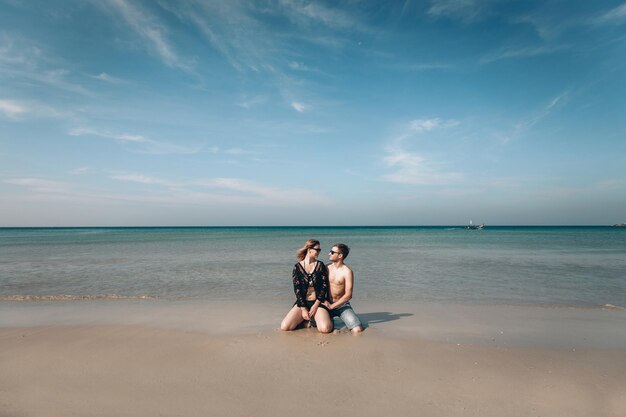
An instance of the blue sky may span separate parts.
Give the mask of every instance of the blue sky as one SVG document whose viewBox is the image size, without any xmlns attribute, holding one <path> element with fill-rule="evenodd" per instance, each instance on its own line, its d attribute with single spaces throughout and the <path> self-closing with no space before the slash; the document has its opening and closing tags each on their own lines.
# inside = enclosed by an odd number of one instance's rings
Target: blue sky
<svg viewBox="0 0 626 417">
<path fill-rule="evenodd" d="M 491 0 L 371 1 L 130 1 L 34 1 L 0 0 L 0 226 L 257 225 L 424 225 L 477 223 L 498 224 L 610 224 L 626 221 L 626 5 L 625 1 L 513 1 Z"/>
</svg>

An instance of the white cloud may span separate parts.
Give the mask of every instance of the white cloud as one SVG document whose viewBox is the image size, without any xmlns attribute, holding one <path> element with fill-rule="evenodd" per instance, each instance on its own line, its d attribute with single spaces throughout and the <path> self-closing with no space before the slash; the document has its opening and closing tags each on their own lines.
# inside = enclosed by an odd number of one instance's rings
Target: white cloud
<svg viewBox="0 0 626 417">
<path fill-rule="evenodd" d="M 37 178 L 19 178 L 17 179 L 3 180 L 3 183 L 25 187 L 29 189 L 33 192 L 42 193 L 52 193 L 54 194 L 71 192 L 72 185 L 67 183 Z"/>
<path fill-rule="evenodd" d="M 460 123 L 456 120 L 452 119 L 447 120 L 443 120 L 439 118 L 433 118 L 429 119 L 416 119 L 409 122 L 409 131 L 418 134 L 430 131 L 437 129 L 443 129 L 453 127 L 458 125 Z"/>
<path fill-rule="evenodd" d="M 98 75 L 90 75 L 90 77 L 96 79 L 112 84 L 121 84 L 127 82 L 119 78 L 111 76 L 108 74 L 104 72 L 103 72 Z"/>
<path fill-rule="evenodd" d="M 215 205 L 221 205 L 229 209 L 248 208 L 252 206 L 263 207 L 301 207 L 302 203 L 310 207 L 320 207 L 332 204 L 329 199 L 310 190 L 275 187 L 235 178 L 218 178 L 203 180 L 173 181 L 141 174 L 122 173 L 112 175 L 111 180 L 150 185 L 140 191 L 126 192 L 112 192 L 106 189 L 88 188 L 73 184 L 37 178 L 23 178 L 0 180 L 1 183 L 17 186 L 23 190 L 11 195 L 11 200 L 22 204 L 58 202 L 64 204 L 79 202 L 93 206 L 97 206 L 114 201 L 134 202 L 167 207 L 205 207 L 210 210 L 215 209 Z"/>
<path fill-rule="evenodd" d="M 81 175 L 87 173 L 91 171 L 91 168 L 87 167 L 79 167 L 68 172 L 73 175 Z"/>
<path fill-rule="evenodd" d="M 493 53 L 487 55 L 480 59 L 480 63 L 485 64 L 505 59 L 511 59 L 528 58 L 541 55 L 546 55 L 561 51 L 567 48 L 567 46 L 561 45 L 543 45 L 541 46 L 535 46 L 519 48 L 511 47 L 503 48 Z"/>
<path fill-rule="evenodd" d="M 9 100 L 0 100 L 0 112 L 4 114 L 6 118 L 7 117 L 11 119 L 17 119 L 21 115 L 27 112 L 27 109 L 21 104 L 15 101 Z"/>
<path fill-rule="evenodd" d="M 226 154 L 233 155 L 240 155 L 245 153 L 247 152 L 240 148 L 231 148 L 229 149 L 224 150 L 225 155 Z"/>
<path fill-rule="evenodd" d="M 287 189 L 280 187 L 274 187 L 252 181 L 235 178 L 218 177 L 218 178 L 176 181 L 139 174 L 115 174 L 110 178 L 119 181 L 130 182 L 165 187 L 171 192 L 175 193 L 171 198 L 180 203 L 199 203 L 213 199 L 226 202 L 267 206 L 291 206 L 295 204 L 309 204 L 317 206 L 329 205 L 328 199 L 308 190 L 300 189 Z M 211 192 L 204 191 L 207 189 L 211 190 Z"/>
<path fill-rule="evenodd" d="M 420 71 L 441 70 L 446 70 L 454 68 L 454 66 L 450 64 L 430 63 L 418 63 L 420 64 L 395 65 L 393 68 L 401 70 L 410 71 Z"/>
<path fill-rule="evenodd" d="M 459 121 L 452 119 L 445 120 L 440 118 L 414 119 L 403 127 L 403 132 L 392 140 L 390 145 L 386 150 L 386 154 L 383 158 L 383 162 L 392 172 L 383 176 L 383 180 L 392 182 L 416 185 L 432 185 L 455 184 L 463 181 L 463 174 L 445 171 L 445 164 L 429 159 L 422 154 L 406 148 L 411 145 L 409 139 L 437 130 L 450 128 L 459 125 Z"/>
<path fill-rule="evenodd" d="M 532 127 L 548 116 L 557 106 L 565 100 L 569 93 L 570 92 L 566 91 L 556 96 L 538 112 L 527 120 L 519 123 L 516 127 L 517 130 L 524 131 Z"/>
<path fill-rule="evenodd" d="M 110 178 L 115 180 L 127 182 L 134 182 L 143 184 L 158 185 L 170 187 L 173 187 L 177 185 L 177 183 L 157 178 L 147 176 L 140 174 L 119 174 L 117 175 L 112 175 Z"/>
<path fill-rule="evenodd" d="M 295 0 L 279 0 L 282 7 L 282 12 L 295 23 L 302 25 L 317 25 L 322 24 L 332 29 L 353 29 L 361 31 L 367 31 L 367 28 L 351 15 L 337 8 L 329 8 L 318 2 Z"/>
<path fill-rule="evenodd" d="M 69 130 L 68 134 L 72 136 L 95 136 L 118 141 L 124 143 L 137 144 L 142 146 L 135 149 L 135 152 L 146 154 L 164 155 L 167 154 L 195 154 L 201 151 L 201 146 L 189 147 L 161 141 L 157 141 L 147 138 L 143 135 L 127 133 L 116 133 L 94 129 L 85 127 L 74 128 Z"/>
<path fill-rule="evenodd" d="M 113 139 L 124 142 L 132 142 L 145 143 L 150 141 L 144 137 L 140 135 L 136 135 L 127 133 L 118 134 L 105 131 L 99 131 L 94 129 L 81 127 L 79 128 L 75 128 L 70 130 L 68 134 L 72 136 L 97 136 L 106 138 Z"/>
<path fill-rule="evenodd" d="M 300 62 L 292 61 L 287 65 L 293 70 L 298 71 L 308 71 L 310 70 L 307 66 Z"/>
<path fill-rule="evenodd" d="M 431 5 L 427 13 L 436 18 L 446 17 L 448 18 L 457 19 L 466 22 L 470 22 L 480 20 L 488 13 L 491 6 L 492 0 L 432 0 Z"/>
<path fill-rule="evenodd" d="M 9 36 L 5 34 L 0 34 L 0 74 L 10 79 L 18 80 L 31 84 L 36 83 L 46 87 L 50 87 L 86 96 L 94 96 L 91 92 L 81 85 L 68 80 L 73 73 L 69 69 L 60 67 L 71 66 L 71 63 L 64 62 L 62 59 L 46 55 L 41 47 L 32 41 L 15 36 Z"/>
<path fill-rule="evenodd" d="M 601 16 L 597 21 L 598 23 L 604 22 L 619 23 L 626 22 L 626 3 L 612 9 Z"/>
<path fill-rule="evenodd" d="M 145 147 L 137 151 L 138 153 L 156 155 L 184 154 L 190 155 L 191 154 L 199 154 L 202 150 L 202 146 L 187 146 L 177 145 L 172 143 L 166 142 L 149 140 Z"/>
<path fill-rule="evenodd" d="M 167 29 L 157 21 L 156 17 L 151 15 L 146 10 L 140 10 L 135 2 L 131 3 L 124 0 L 111 0 L 102 4 L 105 7 L 109 6 L 115 10 L 124 20 L 133 31 L 147 42 L 150 49 L 154 51 L 162 60 L 166 65 L 190 72 L 192 67 L 180 57 L 175 49 L 171 44 L 166 35 Z"/>
<path fill-rule="evenodd" d="M 608 179 L 610 180 L 605 180 L 598 183 L 597 186 L 602 189 L 609 190 L 615 190 L 619 189 L 626 188 L 626 179 Z"/>
<path fill-rule="evenodd" d="M 31 68 L 36 67 L 43 57 L 42 49 L 32 43 L 16 37 L 12 37 L 5 34 L 0 34 L 0 63 L 9 66 L 18 66 L 24 68 Z"/>
<path fill-rule="evenodd" d="M 393 150 L 389 150 L 387 156 L 383 158 L 384 163 L 390 168 L 394 169 L 393 173 L 382 176 L 385 181 L 415 185 L 438 185 L 459 183 L 463 181 L 463 175 L 459 173 L 443 171 L 437 167 L 438 164 L 429 161 L 423 156 L 419 154 L 398 149 Z"/>
<path fill-rule="evenodd" d="M 12 100 L 0 99 L 0 115 L 4 115 L 7 118 L 16 121 L 26 120 L 32 118 L 71 118 L 72 113 L 59 111 L 51 107 L 35 102 L 28 102 Z"/>
<path fill-rule="evenodd" d="M 262 205 L 277 206 L 307 204 L 318 206 L 324 206 L 330 204 L 330 201 L 326 198 L 308 190 L 302 189 L 288 189 L 269 186 L 255 182 L 234 178 L 217 178 L 213 179 L 194 181 L 194 184 L 212 188 L 216 188 L 247 195 L 251 202 Z"/>
<path fill-rule="evenodd" d="M 244 97 L 241 101 L 237 103 L 237 105 L 243 108 L 248 109 L 252 108 L 254 106 L 265 103 L 267 100 L 267 98 L 263 96 L 257 96 L 250 98 Z"/>
<path fill-rule="evenodd" d="M 308 106 L 303 103 L 295 101 L 292 101 L 291 103 L 291 107 L 298 112 L 302 113 L 308 110 Z"/>
</svg>

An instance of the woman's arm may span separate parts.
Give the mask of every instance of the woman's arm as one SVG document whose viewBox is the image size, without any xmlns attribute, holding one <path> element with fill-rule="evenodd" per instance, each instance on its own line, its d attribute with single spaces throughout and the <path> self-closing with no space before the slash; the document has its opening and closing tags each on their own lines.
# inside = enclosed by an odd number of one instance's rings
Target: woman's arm
<svg viewBox="0 0 626 417">
<path fill-rule="evenodd" d="M 318 284 L 316 290 L 316 300 L 322 303 L 328 300 L 329 285 L 328 270 L 326 266 L 323 262 L 318 261 L 320 264 L 320 271 L 318 277 Z"/>
<path fill-rule="evenodd" d="M 292 278 L 295 296 L 296 296 L 296 305 L 302 308 L 306 308 L 305 300 L 301 291 L 301 285 L 302 279 L 301 274 L 296 264 L 293 269 L 292 274 Z"/>
</svg>

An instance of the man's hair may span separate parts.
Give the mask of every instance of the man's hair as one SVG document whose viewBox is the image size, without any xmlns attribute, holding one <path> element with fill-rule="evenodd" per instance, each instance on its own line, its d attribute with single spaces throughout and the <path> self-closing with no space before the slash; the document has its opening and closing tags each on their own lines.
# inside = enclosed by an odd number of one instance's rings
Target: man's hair
<svg viewBox="0 0 626 417">
<path fill-rule="evenodd" d="M 346 245 L 342 243 L 337 243 L 333 245 L 333 246 L 337 248 L 340 253 L 343 254 L 343 259 L 345 259 L 347 258 L 350 251 L 350 248 Z"/>
</svg>

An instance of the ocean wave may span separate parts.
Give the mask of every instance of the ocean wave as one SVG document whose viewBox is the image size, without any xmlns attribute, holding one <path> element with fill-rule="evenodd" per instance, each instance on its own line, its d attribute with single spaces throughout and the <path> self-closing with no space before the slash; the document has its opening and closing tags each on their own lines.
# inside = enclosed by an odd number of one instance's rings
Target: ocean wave
<svg viewBox="0 0 626 417">
<path fill-rule="evenodd" d="M 85 295 L 65 294 L 56 294 L 54 295 L 12 295 L 0 296 L 0 301 L 78 301 L 101 300 L 153 300 L 158 298 L 150 295 L 130 295 L 108 294 L 89 294 Z"/>
<path fill-rule="evenodd" d="M 604 309 L 615 310 L 622 311 L 626 311 L 626 307 L 617 306 L 612 304 L 605 304 L 601 307 Z"/>
</svg>

